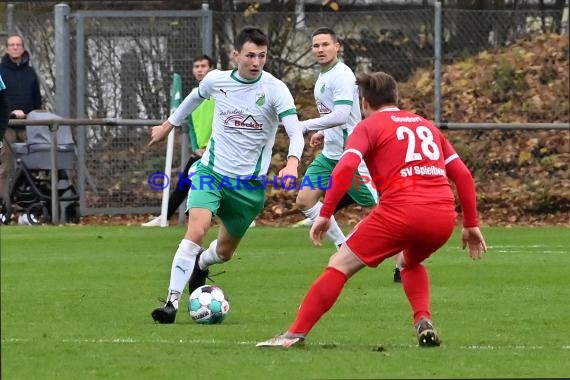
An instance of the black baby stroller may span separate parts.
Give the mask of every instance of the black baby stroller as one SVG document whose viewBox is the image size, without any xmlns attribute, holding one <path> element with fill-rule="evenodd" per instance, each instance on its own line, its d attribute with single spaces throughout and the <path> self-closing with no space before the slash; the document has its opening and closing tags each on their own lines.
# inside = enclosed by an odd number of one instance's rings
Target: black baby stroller
<svg viewBox="0 0 570 380">
<path fill-rule="evenodd" d="M 27 138 L 25 143 L 8 144 L 6 148 L 11 149 L 15 157 L 15 173 L 9 191 L 9 198 L 0 205 L 0 221 L 9 225 L 13 214 L 20 214 L 19 223 L 34 224 L 48 223 L 52 220 L 51 149 L 51 133 L 49 125 L 27 125 L 26 130 Z M 60 125 L 57 131 L 57 189 L 60 220 L 70 223 L 79 223 L 79 196 L 71 180 L 71 170 L 75 169 L 76 156 L 75 149 L 75 143 L 69 126 Z M 61 119 L 61 117 L 46 111 L 32 111 L 27 115 L 27 120 L 38 120 Z"/>
</svg>

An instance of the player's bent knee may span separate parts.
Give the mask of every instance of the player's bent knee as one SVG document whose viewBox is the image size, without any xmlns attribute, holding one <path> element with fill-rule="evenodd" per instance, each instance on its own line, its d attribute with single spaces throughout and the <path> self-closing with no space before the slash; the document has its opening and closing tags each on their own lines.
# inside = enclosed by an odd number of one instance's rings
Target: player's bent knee
<svg viewBox="0 0 570 380">
<path fill-rule="evenodd" d="M 204 238 L 208 230 L 208 227 L 203 226 L 198 223 L 190 223 L 189 221 L 185 238 L 192 241 L 193 241 L 199 244 L 202 244 Z"/>
<path fill-rule="evenodd" d="M 295 200 L 296 205 L 302 209 L 304 209 L 308 208 L 306 204 L 307 203 L 304 198 L 300 193 L 299 193 L 296 198 L 296 202 Z"/>
<path fill-rule="evenodd" d="M 220 259 L 224 262 L 231 260 L 238 246 L 241 239 L 239 239 L 225 235 L 226 236 L 219 236 L 217 240 L 216 253 Z"/>
<path fill-rule="evenodd" d="M 406 266 L 406 261 L 402 251 L 394 256 L 395 261 L 397 266 L 402 268 Z"/>
<path fill-rule="evenodd" d="M 313 191 L 309 190 L 301 190 L 298 194 L 296 200 L 296 205 L 303 210 L 309 209 L 310 208 L 314 206 L 317 202 L 319 198 L 319 194 L 314 194 Z"/>
<path fill-rule="evenodd" d="M 328 267 L 334 268 L 344 273 L 347 277 L 351 277 L 353 275 L 365 266 L 351 250 L 344 244 L 336 253 L 331 256 L 328 263 Z"/>
</svg>

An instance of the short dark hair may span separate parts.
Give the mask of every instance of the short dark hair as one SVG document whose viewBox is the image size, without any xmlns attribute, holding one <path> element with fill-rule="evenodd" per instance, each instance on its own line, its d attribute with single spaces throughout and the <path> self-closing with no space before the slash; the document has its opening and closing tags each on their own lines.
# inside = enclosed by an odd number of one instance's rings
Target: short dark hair
<svg viewBox="0 0 570 380">
<path fill-rule="evenodd" d="M 205 54 L 204 54 L 194 57 L 192 63 L 195 63 L 199 61 L 207 60 L 208 62 L 209 67 L 213 68 L 215 63 L 214 63 L 213 59 L 209 56 Z"/>
<path fill-rule="evenodd" d="M 251 26 L 243 27 L 236 37 L 234 44 L 235 48 L 238 52 L 242 49 L 244 44 L 248 42 L 254 43 L 256 45 L 261 46 L 265 46 L 269 47 L 269 42 L 268 38 L 264 32 L 260 29 L 256 27 Z"/>
<path fill-rule="evenodd" d="M 385 105 L 392 104 L 397 105 L 399 100 L 399 96 L 397 83 L 392 76 L 384 72 L 376 72 L 372 73 L 359 75 L 356 82 L 359 88 L 361 96 L 369 103 L 372 108 L 377 109 Z"/>
<path fill-rule="evenodd" d="M 316 35 L 325 34 L 330 35 L 332 38 L 334 42 L 339 42 L 339 40 L 334 30 L 328 27 L 319 27 L 312 32 L 311 38 L 315 37 Z"/>
</svg>

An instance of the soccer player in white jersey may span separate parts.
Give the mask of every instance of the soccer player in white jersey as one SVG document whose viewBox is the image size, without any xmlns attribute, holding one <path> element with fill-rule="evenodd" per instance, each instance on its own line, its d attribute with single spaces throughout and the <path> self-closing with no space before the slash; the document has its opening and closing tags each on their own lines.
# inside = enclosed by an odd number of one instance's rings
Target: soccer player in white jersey
<svg viewBox="0 0 570 380">
<path fill-rule="evenodd" d="M 164 140 L 173 127 L 182 124 L 188 115 L 205 99 L 214 98 L 215 102 L 212 136 L 192 178 L 192 186 L 188 199 L 188 228 L 173 258 L 167 298 L 164 306 L 154 309 L 150 315 L 158 323 L 174 323 L 180 298 L 187 281 L 191 292 L 205 283 L 209 266 L 230 260 L 250 224 L 263 208 L 265 197 L 264 184 L 260 178 L 266 174 L 271 160 L 272 149 L 280 119 L 290 139 L 287 164 L 279 173 L 279 177 L 290 179 L 284 183 L 288 187 L 298 174 L 298 165 L 304 146 L 303 136 L 292 95 L 284 83 L 263 70 L 268 50 L 268 38 L 259 28 L 245 26 L 236 37 L 233 55 L 238 69 L 224 71 L 214 70 L 206 75 L 197 88 L 188 95 L 174 113 L 162 125 L 153 127 L 151 144 Z M 214 214 L 221 220 L 218 235 L 205 249 L 201 246 Z"/>
<path fill-rule="evenodd" d="M 322 27 L 315 30 L 312 35 L 312 51 L 320 68 L 320 73 L 314 88 L 314 93 L 316 104 L 320 117 L 300 122 L 304 131 L 319 131 L 310 138 L 310 146 L 317 147 L 324 142 L 324 146 L 322 151 L 309 166 L 305 174 L 312 182 L 321 185 L 313 188 L 308 186 L 301 187 L 296 201 L 307 218 L 314 221 L 318 215 L 321 205 L 320 199 L 324 193 L 322 189 L 328 186 L 328 180 L 343 151 L 346 139 L 354 127 L 361 119 L 360 106 L 355 76 L 351 69 L 338 59 L 340 44 L 334 31 L 330 28 Z M 367 184 L 361 183 L 349 190 L 350 198 L 363 206 L 374 206 L 377 202 L 377 192 Z M 331 229 L 326 233 L 330 240 L 338 246 L 344 242 L 344 235 L 332 217 Z M 367 174 L 367 168 L 363 166 L 361 175 Z"/>
<path fill-rule="evenodd" d="M 320 73 L 314 88 L 314 96 L 320 117 L 300 122 L 304 131 L 319 131 L 310 138 L 310 145 L 315 148 L 323 143 L 323 150 L 308 167 L 305 176 L 309 178 L 311 182 L 320 184 L 313 188 L 306 186 L 301 188 L 295 201 L 306 217 L 313 221 L 318 217 L 322 204 L 320 200 L 324 193 L 322 189 L 327 187 L 329 178 L 344 150 L 346 141 L 356 125 L 362 119 L 356 77 L 350 68 L 338 59 L 340 44 L 335 32 L 329 27 L 319 27 L 312 34 L 312 52 L 320 68 Z M 347 193 L 335 211 L 354 202 L 363 207 L 375 206 L 378 201 L 377 191 L 373 188 L 371 180 L 366 183 L 366 179 L 371 177 L 364 162 L 361 162 L 355 178 L 345 180 L 353 182 L 352 187 Z M 331 226 L 326 235 L 336 246 L 340 246 L 346 240 L 333 215 L 331 219 Z M 395 267 L 394 282 L 400 282 L 399 267 Z"/>
</svg>

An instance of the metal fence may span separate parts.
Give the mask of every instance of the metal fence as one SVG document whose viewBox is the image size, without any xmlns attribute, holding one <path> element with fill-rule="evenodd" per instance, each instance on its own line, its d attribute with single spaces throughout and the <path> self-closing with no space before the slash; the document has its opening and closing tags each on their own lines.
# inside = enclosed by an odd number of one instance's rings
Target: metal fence
<svg viewBox="0 0 570 380">
<path fill-rule="evenodd" d="M 553 33 L 566 35 L 567 13 L 556 10 L 469 11 L 436 7 L 431 8 L 375 11 L 282 13 L 214 12 L 206 8 L 194 11 L 76 11 L 61 3 L 52 11 L 39 13 L 13 6 L 9 9 L 8 29 L 25 35 L 36 68 L 42 78 L 47 108 L 69 117 L 85 118 L 164 119 L 168 114 L 170 75 L 175 72 L 181 74 L 186 92 L 195 85 L 191 73 L 191 58 L 202 53 L 212 54 L 222 70 L 231 67 L 231 43 L 236 32 L 244 25 L 257 25 L 267 31 L 271 41 L 270 56 L 266 69 L 285 81 L 300 102 L 312 93 L 316 70 L 310 51 L 310 33 L 316 27 L 326 25 L 335 29 L 343 42 L 343 60 L 357 72 L 383 70 L 392 74 L 401 83 L 412 80 L 420 68 L 431 73 L 433 104 L 426 105 L 424 112 L 436 121 L 465 122 L 448 118 L 446 111 L 451 100 L 441 94 L 443 66 L 483 51 L 507 46 L 522 38 Z M 148 127 L 110 126 L 77 127 L 79 174 L 83 214 L 108 213 L 137 213 L 158 210 L 161 195 L 147 186 L 148 175 L 164 166 L 164 152 L 162 148 L 147 149 Z M 541 199 L 561 199 L 562 210 L 570 204 L 568 171 L 558 161 L 568 157 L 568 152 L 558 146 L 549 151 L 549 161 L 542 152 L 541 160 L 512 159 L 506 164 L 503 157 L 469 162 L 484 183 L 498 169 L 515 171 L 530 163 L 544 166 L 542 173 L 558 172 L 544 179 L 548 188 L 560 190 L 558 196 Z M 544 131 L 524 132 L 525 139 L 514 139 L 511 130 L 495 130 L 493 134 L 516 152 L 529 152 L 528 142 L 547 145 L 559 136 L 568 139 L 567 125 L 569 118 L 567 111 L 561 118 L 551 120 L 556 128 L 546 125 Z M 174 165 L 184 162 L 186 139 L 179 136 Z M 491 132 L 484 128 L 477 132 L 449 132 L 450 137 L 464 133 L 483 139 Z M 473 146 L 457 143 L 463 156 L 470 157 Z M 568 82 L 565 92 L 549 94 L 555 98 L 568 100 Z M 488 198 L 487 207 L 507 207 Z M 501 122 L 521 122 L 520 118 L 509 120 L 507 115 Z M 499 100 L 489 107 L 505 107 Z M 59 76 L 54 68 L 67 70 Z M 458 130 L 472 127 L 455 125 Z M 495 120 L 470 120 L 489 123 Z M 519 180 L 532 182 L 524 176 Z M 512 146 L 513 140 L 522 145 Z"/>
</svg>

